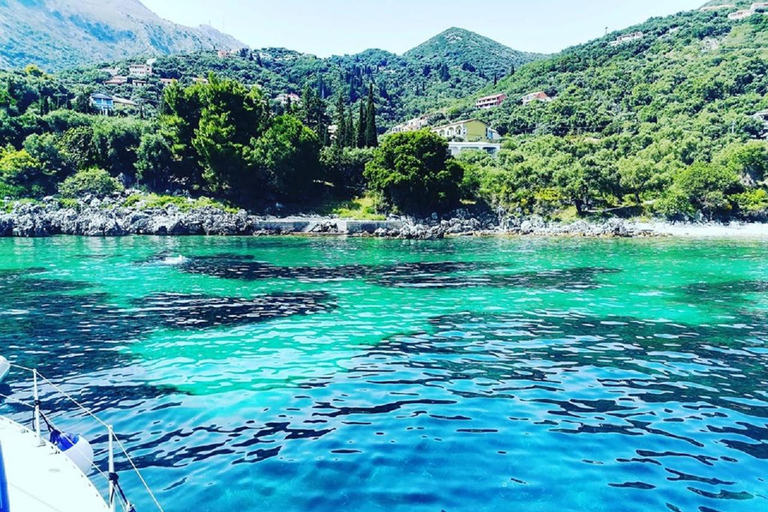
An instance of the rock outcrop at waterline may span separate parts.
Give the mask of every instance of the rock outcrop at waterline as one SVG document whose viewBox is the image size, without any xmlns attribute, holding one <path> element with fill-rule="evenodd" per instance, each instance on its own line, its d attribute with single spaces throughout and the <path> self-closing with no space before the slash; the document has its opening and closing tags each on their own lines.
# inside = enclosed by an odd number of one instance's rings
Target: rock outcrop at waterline
<svg viewBox="0 0 768 512">
<path fill-rule="evenodd" d="M 442 218 L 436 215 L 421 220 L 404 217 L 393 217 L 384 221 L 358 221 L 316 216 L 308 216 L 281 218 L 252 215 L 243 210 L 233 213 L 213 207 L 196 208 L 184 211 L 174 204 L 163 208 L 147 209 L 120 206 L 116 203 L 89 197 L 79 202 L 76 208 L 61 207 L 57 201 L 38 203 L 16 203 L 10 212 L 0 215 L 0 237 L 42 237 L 55 235 L 106 236 L 144 235 L 190 235 L 235 236 L 296 234 L 318 234 L 383 237 L 405 239 L 439 239 L 448 236 L 482 236 L 498 234 L 609 237 L 637 236 L 650 234 L 618 218 L 598 223 L 581 221 L 570 224 L 550 224 L 539 218 L 524 219 L 508 218 L 489 213 L 476 216 L 465 210 L 459 210 Z"/>
</svg>

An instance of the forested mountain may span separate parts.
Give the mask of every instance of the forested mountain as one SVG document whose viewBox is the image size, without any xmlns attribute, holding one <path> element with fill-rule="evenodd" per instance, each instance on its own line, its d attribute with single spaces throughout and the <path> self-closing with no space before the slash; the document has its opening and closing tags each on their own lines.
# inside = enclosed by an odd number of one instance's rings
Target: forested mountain
<svg viewBox="0 0 768 512">
<path fill-rule="evenodd" d="M 488 38 L 464 29 L 454 27 L 447 30 L 415 48 L 405 53 L 405 57 L 426 65 L 437 67 L 444 65 L 451 67 L 462 67 L 471 71 L 477 71 L 489 77 L 506 76 L 513 68 L 522 64 L 542 57 L 542 55 L 517 51 L 496 42 Z"/>
<path fill-rule="evenodd" d="M 20 68 L 33 63 L 48 72 L 74 66 L 147 54 L 152 56 L 218 48 L 242 48 L 245 44 L 210 27 L 188 28 L 162 19 L 148 9 L 138 0 L 0 0 L 0 68 Z"/>
<path fill-rule="evenodd" d="M 281 48 L 247 49 L 222 56 L 218 52 L 208 51 L 159 57 L 154 65 L 155 77 L 150 80 L 150 90 L 130 86 L 106 87 L 102 84 L 110 77 L 103 66 L 72 69 L 59 74 L 66 82 L 90 85 L 96 89 L 141 99 L 157 106 L 160 97 L 158 88 L 152 95 L 152 85 L 157 86 L 159 78 L 171 78 L 186 83 L 197 77 L 205 77 L 212 72 L 221 77 L 237 80 L 249 86 L 258 85 L 269 98 L 288 93 L 301 94 L 306 86 L 315 89 L 322 99 L 329 101 L 333 113 L 336 97 L 341 95 L 346 103 L 356 107 L 359 101 L 367 96 L 369 84 L 375 84 L 377 108 L 382 127 L 388 127 L 424 111 L 442 108 L 493 83 L 513 70 L 543 56 L 516 51 L 466 30 L 451 29 L 403 55 L 372 49 L 358 54 L 322 58 Z M 107 63 L 126 71 L 131 59 Z"/>
</svg>

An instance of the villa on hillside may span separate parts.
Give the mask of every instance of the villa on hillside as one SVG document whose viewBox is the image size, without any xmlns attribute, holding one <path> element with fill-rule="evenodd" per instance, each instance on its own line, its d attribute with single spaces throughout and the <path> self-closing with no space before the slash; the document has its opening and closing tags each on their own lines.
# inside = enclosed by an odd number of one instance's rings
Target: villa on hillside
<svg viewBox="0 0 768 512">
<path fill-rule="evenodd" d="M 615 40 L 608 44 L 614 47 L 629 43 L 640 40 L 644 38 L 644 32 L 634 32 L 632 33 L 623 35 L 619 37 Z"/>
<path fill-rule="evenodd" d="M 533 102 L 538 101 L 547 102 L 552 101 L 552 98 L 548 96 L 545 92 L 541 91 L 537 91 L 539 92 L 532 93 L 525 96 L 521 99 L 523 105 L 527 105 Z"/>
<path fill-rule="evenodd" d="M 123 85 L 127 84 L 128 80 L 128 76 L 121 76 L 117 75 L 119 76 L 114 76 L 108 80 L 107 80 L 103 83 L 106 85 Z"/>
<path fill-rule="evenodd" d="M 501 149 L 501 143 L 471 142 L 449 142 L 448 145 L 449 151 L 452 156 L 457 156 L 462 153 L 474 151 L 483 151 L 493 156 L 497 155 Z"/>
<path fill-rule="evenodd" d="M 490 142 L 500 139 L 499 133 L 490 128 L 488 124 L 476 119 L 470 119 L 432 128 L 431 131 L 451 141 L 462 142 Z"/>
<path fill-rule="evenodd" d="M 763 13 L 768 12 L 768 2 L 756 2 L 751 5 L 750 9 L 736 11 L 736 12 L 729 14 L 728 19 L 736 21 L 748 18 L 758 13 Z"/>
<path fill-rule="evenodd" d="M 276 96 L 276 101 L 284 107 L 289 104 L 294 105 L 301 105 L 301 97 L 294 93 L 283 93 Z"/>
<path fill-rule="evenodd" d="M 506 94 L 498 94 L 494 95 L 488 96 L 478 99 L 476 102 L 476 108 L 481 109 L 488 109 L 495 108 L 502 105 L 503 103 L 508 97 Z"/>
<path fill-rule="evenodd" d="M 115 110 L 122 110 L 131 107 L 138 107 L 138 104 L 135 102 L 124 98 L 116 97 L 112 98 Z"/>
<path fill-rule="evenodd" d="M 112 97 L 105 94 L 97 93 L 91 95 L 89 103 L 92 108 L 99 111 L 99 113 L 103 115 L 107 115 L 114 110 L 114 101 Z"/>
<path fill-rule="evenodd" d="M 420 130 L 428 126 L 430 114 L 425 114 L 425 115 L 415 118 L 409 120 L 404 123 L 394 126 L 390 131 L 390 133 L 402 133 L 416 131 Z"/>
<path fill-rule="evenodd" d="M 153 69 L 151 64 L 130 64 L 129 67 L 129 76 L 141 78 L 145 78 L 153 74 Z"/>
<path fill-rule="evenodd" d="M 715 11 L 726 9 L 734 9 L 737 7 L 733 4 L 721 4 L 723 5 L 709 6 L 703 7 L 699 10 L 702 12 L 706 12 Z"/>
<path fill-rule="evenodd" d="M 108 115 L 117 110 L 122 110 L 131 107 L 138 107 L 138 103 L 124 98 L 116 97 L 100 93 L 96 93 L 91 95 L 89 100 L 90 106 L 103 115 Z"/>
</svg>

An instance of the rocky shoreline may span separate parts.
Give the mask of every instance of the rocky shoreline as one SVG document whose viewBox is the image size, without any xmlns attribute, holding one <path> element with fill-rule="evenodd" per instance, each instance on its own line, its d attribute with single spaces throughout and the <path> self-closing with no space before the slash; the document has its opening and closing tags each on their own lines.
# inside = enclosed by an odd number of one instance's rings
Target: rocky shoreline
<svg viewBox="0 0 768 512">
<path fill-rule="evenodd" d="M 440 218 L 435 214 L 426 219 L 395 217 L 380 221 L 360 221 L 310 215 L 283 217 L 253 215 L 243 210 L 234 213 L 211 207 L 183 210 L 175 205 L 159 208 L 124 207 L 109 199 L 86 198 L 73 207 L 63 207 L 53 199 L 40 203 L 14 203 L 7 213 L 0 214 L 0 237 L 44 237 L 58 235 L 71 235 L 101 237 L 136 235 L 183 236 L 337 235 L 426 240 L 449 237 L 517 235 L 607 238 L 669 236 L 749 236 L 768 237 L 768 224 L 727 225 L 715 224 L 673 224 L 662 222 L 645 223 L 613 218 L 603 221 L 578 221 L 571 223 L 550 223 L 539 217 L 526 218 L 512 217 L 491 213 L 474 214 L 466 210 L 458 210 Z"/>
</svg>

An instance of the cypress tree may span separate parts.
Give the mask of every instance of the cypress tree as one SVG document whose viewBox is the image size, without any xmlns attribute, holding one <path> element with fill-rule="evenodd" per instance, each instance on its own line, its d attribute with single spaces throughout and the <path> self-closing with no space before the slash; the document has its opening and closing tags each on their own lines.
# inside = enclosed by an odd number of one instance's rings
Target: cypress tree
<svg viewBox="0 0 768 512">
<path fill-rule="evenodd" d="M 359 148 L 364 148 L 366 141 L 366 118 L 365 109 L 362 101 L 360 101 L 359 106 L 359 116 L 357 125 L 356 140 L 356 146 Z"/>
<path fill-rule="evenodd" d="M 345 108 L 343 96 L 339 94 L 337 105 L 337 123 L 336 138 L 335 142 L 336 146 L 341 148 L 345 147 L 348 139 L 347 126 L 347 117 L 345 114 Z"/>
<path fill-rule="evenodd" d="M 369 90 L 368 102 L 367 106 L 366 119 L 365 144 L 368 147 L 378 147 L 378 136 L 376 122 L 376 112 L 374 98 L 373 84 L 371 84 Z"/>
<path fill-rule="evenodd" d="M 345 117 L 345 132 L 344 147 L 354 147 L 356 137 L 353 119 L 352 110 L 351 108 L 347 110 L 347 114 Z"/>
</svg>

